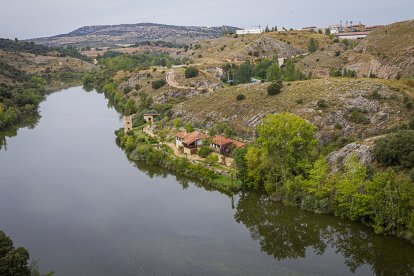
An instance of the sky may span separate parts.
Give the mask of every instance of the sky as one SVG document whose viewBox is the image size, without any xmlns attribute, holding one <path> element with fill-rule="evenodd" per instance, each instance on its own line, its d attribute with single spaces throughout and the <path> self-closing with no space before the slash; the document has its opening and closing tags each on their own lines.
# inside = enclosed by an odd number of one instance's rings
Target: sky
<svg viewBox="0 0 414 276">
<path fill-rule="evenodd" d="M 349 0 L 345 1 L 311 0 L 263 0 L 259 1 L 233 0 L 93 0 L 0 0 L 0 37 L 24 39 L 49 36 L 66 33 L 86 25 L 100 25 L 123 24 L 147 22 L 177 25 L 208 26 L 219 26 L 226 25 L 244 28 L 251 28 L 258 25 L 265 26 L 274 26 L 290 28 L 300 28 L 308 26 L 324 27 L 344 21 L 361 22 L 368 25 L 381 24 L 388 24 L 398 21 L 414 19 L 414 0 L 395 0 L 391 1 L 379 0 Z"/>
</svg>

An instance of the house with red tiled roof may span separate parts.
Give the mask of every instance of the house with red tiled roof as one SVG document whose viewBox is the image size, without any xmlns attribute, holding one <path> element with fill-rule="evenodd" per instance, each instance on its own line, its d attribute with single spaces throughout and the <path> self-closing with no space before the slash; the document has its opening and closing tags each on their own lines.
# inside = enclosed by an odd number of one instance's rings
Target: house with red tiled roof
<svg viewBox="0 0 414 276">
<path fill-rule="evenodd" d="M 241 148 L 245 146 L 245 143 L 220 135 L 217 135 L 212 138 L 212 142 L 210 146 L 217 150 L 223 155 L 224 155 L 228 156 L 234 148 Z"/>
<path fill-rule="evenodd" d="M 183 153 L 191 155 L 197 153 L 197 148 L 202 145 L 202 139 L 206 139 L 211 137 L 203 133 L 196 131 L 195 131 L 190 133 L 182 132 L 177 132 L 175 136 L 176 136 L 176 145 L 179 150 Z"/>
</svg>

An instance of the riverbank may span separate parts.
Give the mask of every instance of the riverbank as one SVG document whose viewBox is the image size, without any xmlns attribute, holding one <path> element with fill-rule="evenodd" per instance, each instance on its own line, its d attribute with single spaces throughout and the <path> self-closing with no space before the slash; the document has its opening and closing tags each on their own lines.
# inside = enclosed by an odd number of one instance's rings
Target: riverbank
<svg viewBox="0 0 414 276">
<path fill-rule="evenodd" d="M 230 171 L 228 175 L 218 173 L 218 170 L 212 167 L 184 157 L 180 157 L 176 156 L 171 148 L 167 145 L 161 144 L 156 137 L 152 137 L 142 132 L 140 126 L 125 134 L 123 127 L 115 132 L 117 144 L 122 148 L 123 148 L 129 159 L 136 161 L 142 161 L 149 165 L 158 166 L 187 177 L 196 179 L 201 182 L 229 195 L 233 194 L 241 190 L 242 186 L 241 181 L 235 178 L 234 172 Z"/>
</svg>

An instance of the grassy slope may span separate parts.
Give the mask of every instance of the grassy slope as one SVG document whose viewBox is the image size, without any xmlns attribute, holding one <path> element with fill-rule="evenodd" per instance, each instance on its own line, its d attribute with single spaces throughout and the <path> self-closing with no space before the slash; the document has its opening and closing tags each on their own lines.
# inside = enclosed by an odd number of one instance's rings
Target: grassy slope
<svg viewBox="0 0 414 276">
<path fill-rule="evenodd" d="M 380 29 L 376 29 L 363 40 L 354 50 L 347 53 L 348 63 L 348 67 L 356 69 L 363 75 L 368 75 L 370 70 L 379 77 L 386 78 L 394 78 L 398 75 L 414 78 L 414 20 L 392 24 Z"/>
<path fill-rule="evenodd" d="M 196 63 L 213 64 L 227 62 L 239 62 L 251 58 L 248 54 L 249 51 L 257 51 L 261 57 L 267 57 L 271 58 L 276 52 L 281 57 L 287 57 L 300 54 L 307 52 L 308 43 L 310 38 L 315 38 L 320 48 L 328 46 L 330 40 L 326 36 L 302 31 L 291 31 L 287 32 L 276 32 L 260 34 L 240 35 L 236 37 L 232 34 L 215 39 L 198 42 L 202 47 L 198 49 L 189 49 L 187 53 L 182 53 L 182 55 L 188 55 L 194 57 Z M 200 53 L 203 58 L 197 58 Z"/>
<path fill-rule="evenodd" d="M 333 78 L 326 80 L 315 80 L 295 82 L 286 85 L 282 93 L 275 96 L 268 96 L 266 92 L 267 84 L 252 84 L 230 87 L 211 93 L 192 98 L 174 108 L 176 115 L 182 116 L 186 119 L 203 123 L 210 121 L 227 121 L 239 130 L 251 131 L 261 118 L 268 113 L 289 111 L 298 114 L 318 126 L 321 134 L 338 133 L 345 135 L 368 136 L 380 133 L 391 127 L 406 121 L 410 118 L 411 112 L 404 107 L 403 98 L 405 94 L 413 94 L 413 88 L 408 86 L 402 81 L 393 81 L 366 79 L 347 79 Z M 365 116 L 371 119 L 371 123 L 366 125 L 351 122 L 348 115 L 353 108 L 366 112 Z M 327 108 L 321 109 L 316 106 L 319 99 L 324 99 L 328 104 Z M 384 98 L 379 100 L 372 98 L 372 94 L 375 90 Z M 236 101 L 237 94 L 244 94 L 246 99 L 242 101 Z M 343 130 L 337 130 L 334 126 L 338 123 L 342 125 Z M 301 99 L 304 103 L 296 103 Z"/>
</svg>

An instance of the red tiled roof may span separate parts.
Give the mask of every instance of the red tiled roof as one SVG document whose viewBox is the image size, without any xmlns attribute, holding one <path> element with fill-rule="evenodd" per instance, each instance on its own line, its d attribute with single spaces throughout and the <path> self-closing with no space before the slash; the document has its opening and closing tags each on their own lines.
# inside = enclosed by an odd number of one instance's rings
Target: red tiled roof
<svg viewBox="0 0 414 276">
<path fill-rule="evenodd" d="M 188 134 L 183 138 L 183 143 L 186 144 L 191 144 L 197 141 L 203 139 L 211 137 L 203 133 L 196 131 L 193 132 Z"/>
<path fill-rule="evenodd" d="M 178 132 L 174 135 L 177 137 L 181 139 L 184 139 L 187 134 L 186 132 Z"/>
<path fill-rule="evenodd" d="M 182 132 L 178 132 L 174 135 L 178 138 L 183 139 L 182 143 L 183 142 L 185 144 L 191 144 L 198 140 L 199 140 L 211 137 L 203 133 L 196 131 L 195 131 L 190 133 Z"/>
<path fill-rule="evenodd" d="M 239 141 L 225 137 L 220 135 L 217 135 L 213 137 L 213 143 L 220 146 L 221 147 L 227 145 L 231 143 L 235 145 L 238 148 L 244 147 L 245 145 L 246 144 Z"/>
</svg>

